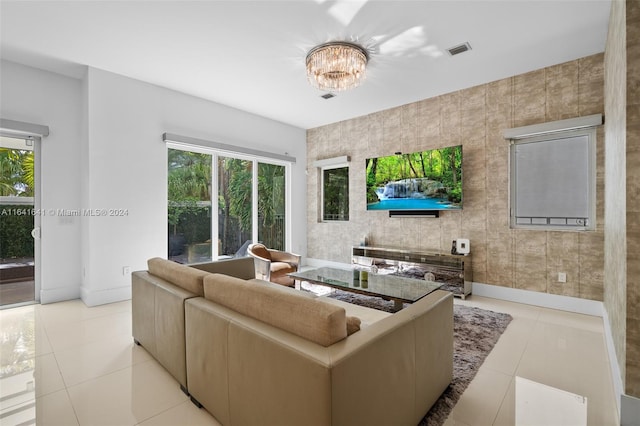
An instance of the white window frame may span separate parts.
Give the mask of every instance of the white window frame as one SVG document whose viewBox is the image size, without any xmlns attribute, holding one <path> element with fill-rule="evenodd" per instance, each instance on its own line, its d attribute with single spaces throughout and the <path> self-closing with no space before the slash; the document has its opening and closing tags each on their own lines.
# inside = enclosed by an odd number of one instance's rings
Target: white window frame
<svg viewBox="0 0 640 426">
<path fill-rule="evenodd" d="M 564 231 L 593 231 L 596 227 L 596 141 L 597 135 L 596 126 L 602 124 L 602 117 L 600 113 L 592 116 L 583 117 L 505 130 L 504 135 L 510 142 L 509 169 L 510 182 L 509 186 L 510 224 L 511 229 L 520 229 Z M 588 178 L 583 189 L 587 198 L 588 212 L 586 218 L 572 218 L 550 215 L 543 217 L 525 217 L 519 215 L 516 195 L 520 189 L 516 187 L 517 183 L 518 161 L 516 155 L 516 147 L 521 144 L 533 144 L 543 142 L 551 142 L 562 143 L 563 139 L 575 138 L 576 137 L 587 137 L 587 164 L 576 164 L 577 167 L 585 167 Z M 550 186 L 549 191 L 559 190 L 556 187 Z"/>
<path fill-rule="evenodd" d="M 334 223 L 335 222 L 348 222 L 350 219 L 342 220 L 337 219 L 335 220 L 326 220 L 324 212 L 325 205 L 324 202 L 324 172 L 327 170 L 344 168 L 348 169 L 349 180 L 350 178 L 350 156 L 341 156 L 337 157 L 314 161 L 313 165 L 318 169 L 319 176 L 318 180 L 319 184 L 319 199 L 320 203 L 318 211 L 319 215 L 319 219 L 318 222 Z M 349 204 L 351 201 L 351 197 L 349 193 Z M 351 186 L 349 184 L 349 192 Z M 349 210 L 349 218 L 351 214 Z M 350 211 L 350 204 L 349 209 Z"/>
<path fill-rule="evenodd" d="M 231 158 L 249 161 L 252 161 L 252 238 L 253 242 L 258 242 L 258 163 L 274 164 L 285 167 L 285 251 L 291 251 L 292 243 L 292 217 L 291 213 L 292 209 L 291 204 L 292 183 L 291 179 L 292 161 L 282 160 L 270 157 L 256 155 L 260 151 L 255 151 L 256 154 L 248 153 L 249 150 L 240 151 L 236 152 L 229 149 L 217 149 L 200 145 L 179 142 L 175 142 L 165 139 L 167 149 L 172 149 L 195 152 L 204 154 L 211 155 L 212 167 L 212 209 L 217 205 L 213 200 L 218 200 L 218 177 L 217 170 L 219 157 Z M 217 214 L 212 214 L 211 227 L 212 240 L 218 237 L 218 227 Z M 217 259 L 219 255 L 217 244 L 212 244 L 212 258 Z"/>
</svg>

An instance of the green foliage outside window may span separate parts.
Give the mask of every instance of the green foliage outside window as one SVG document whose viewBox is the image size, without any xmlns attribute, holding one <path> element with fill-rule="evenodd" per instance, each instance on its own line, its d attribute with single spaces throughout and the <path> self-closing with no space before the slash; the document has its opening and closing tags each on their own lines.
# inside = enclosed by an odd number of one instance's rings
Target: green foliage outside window
<svg viewBox="0 0 640 426">
<path fill-rule="evenodd" d="M 212 155 L 172 149 L 168 149 L 168 222 L 170 234 L 184 237 L 184 244 L 200 243 L 211 240 L 211 215 L 215 214 L 218 222 L 220 254 L 233 254 L 248 240 L 252 240 L 253 161 L 220 156 L 217 163 L 218 197 L 216 205 L 211 204 L 212 184 Z M 258 163 L 258 239 L 271 248 L 284 250 L 285 178 L 285 167 L 266 163 Z"/>
<path fill-rule="evenodd" d="M 186 222 L 188 216 L 200 215 L 204 214 L 210 216 L 211 188 L 211 155 L 172 149 L 168 149 L 168 222 L 171 228 L 171 233 L 175 235 L 179 233 L 180 222 Z"/>
<path fill-rule="evenodd" d="M 34 216 L 30 214 L 16 214 L 16 212 L 25 212 L 33 209 L 34 205 L 0 205 L 0 235 L 0 259 L 15 258 L 29 258 L 33 257 L 34 249 L 34 240 L 31 235 L 31 231 L 34 226 Z"/>
<path fill-rule="evenodd" d="M 34 241 L 31 235 L 31 231 L 34 226 L 34 216 L 28 213 L 34 208 L 34 204 L 26 204 L 0 205 L 0 255 L 1 259 L 14 258 L 32 258 L 34 251 Z M 22 197 L 34 197 L 34 158 L 33 151 L 4 148 L 0 148 L 0 196 Z"/>
<path fill-rule="evenodd" d="M 327 169 L 323 170 L 323 220 L 337 220 L 344 221 L 349 220 L 349 167 L 340 167 L 342 168 Z"/>
<path fill-rule="evenodd" d="M 9 149 L 7 148 L 0 148 L 0 196 L 14 196 L 33 197 L 34 193 L 34 160 L 33 151 Z"/>
</svg>

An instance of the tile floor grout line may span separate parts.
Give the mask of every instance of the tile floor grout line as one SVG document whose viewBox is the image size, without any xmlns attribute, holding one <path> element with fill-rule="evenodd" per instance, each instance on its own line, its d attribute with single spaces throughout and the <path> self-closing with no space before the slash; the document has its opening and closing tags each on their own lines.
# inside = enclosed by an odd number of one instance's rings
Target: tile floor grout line
<svg viewBox="0 0 640 426">
<path fill-rule="evenodd" d="M 506 400 L 512 385 L 515 386 L 515 374 L 511 376 L 511 380 L 506 392 L 505 393 L 492 421 L 492 426 L 495 426 L 496 422 L 497 421 L 504 404 L 505 404 Z"/>
</svg>

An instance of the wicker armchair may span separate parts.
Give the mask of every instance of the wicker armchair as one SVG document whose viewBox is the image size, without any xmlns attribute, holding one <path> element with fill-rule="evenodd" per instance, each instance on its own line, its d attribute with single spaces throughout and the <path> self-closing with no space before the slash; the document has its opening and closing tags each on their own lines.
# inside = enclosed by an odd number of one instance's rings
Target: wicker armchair
<svg viewBox="0 0 640 426">
<path fill-rule="evenodd" d="M 266 248 L 262 243 L 250 244 L 246 252 L 255 259 L 255 269 L 256 277 L 282 285 L 291 287 L 295 287 L 295 281 L 286 274 L 298 271 L 301 261 L 301 256 L 296 254 Z"/>
</svg>

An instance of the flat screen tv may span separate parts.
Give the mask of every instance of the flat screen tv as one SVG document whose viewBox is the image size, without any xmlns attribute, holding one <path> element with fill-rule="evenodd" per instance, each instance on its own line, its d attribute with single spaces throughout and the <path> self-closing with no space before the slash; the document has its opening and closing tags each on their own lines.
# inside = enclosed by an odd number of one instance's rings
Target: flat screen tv
<svg viewBox="0 0 640 426">
<path fill-rule="evenodd" d="M 462 145 L 416 152 L 408 154 L 397 153 L 389 156 L 366 159 L 367 203 L 367 210 L 416 210 L 425 211 L 458 210 L 462 209 Z"/>
</svg>

